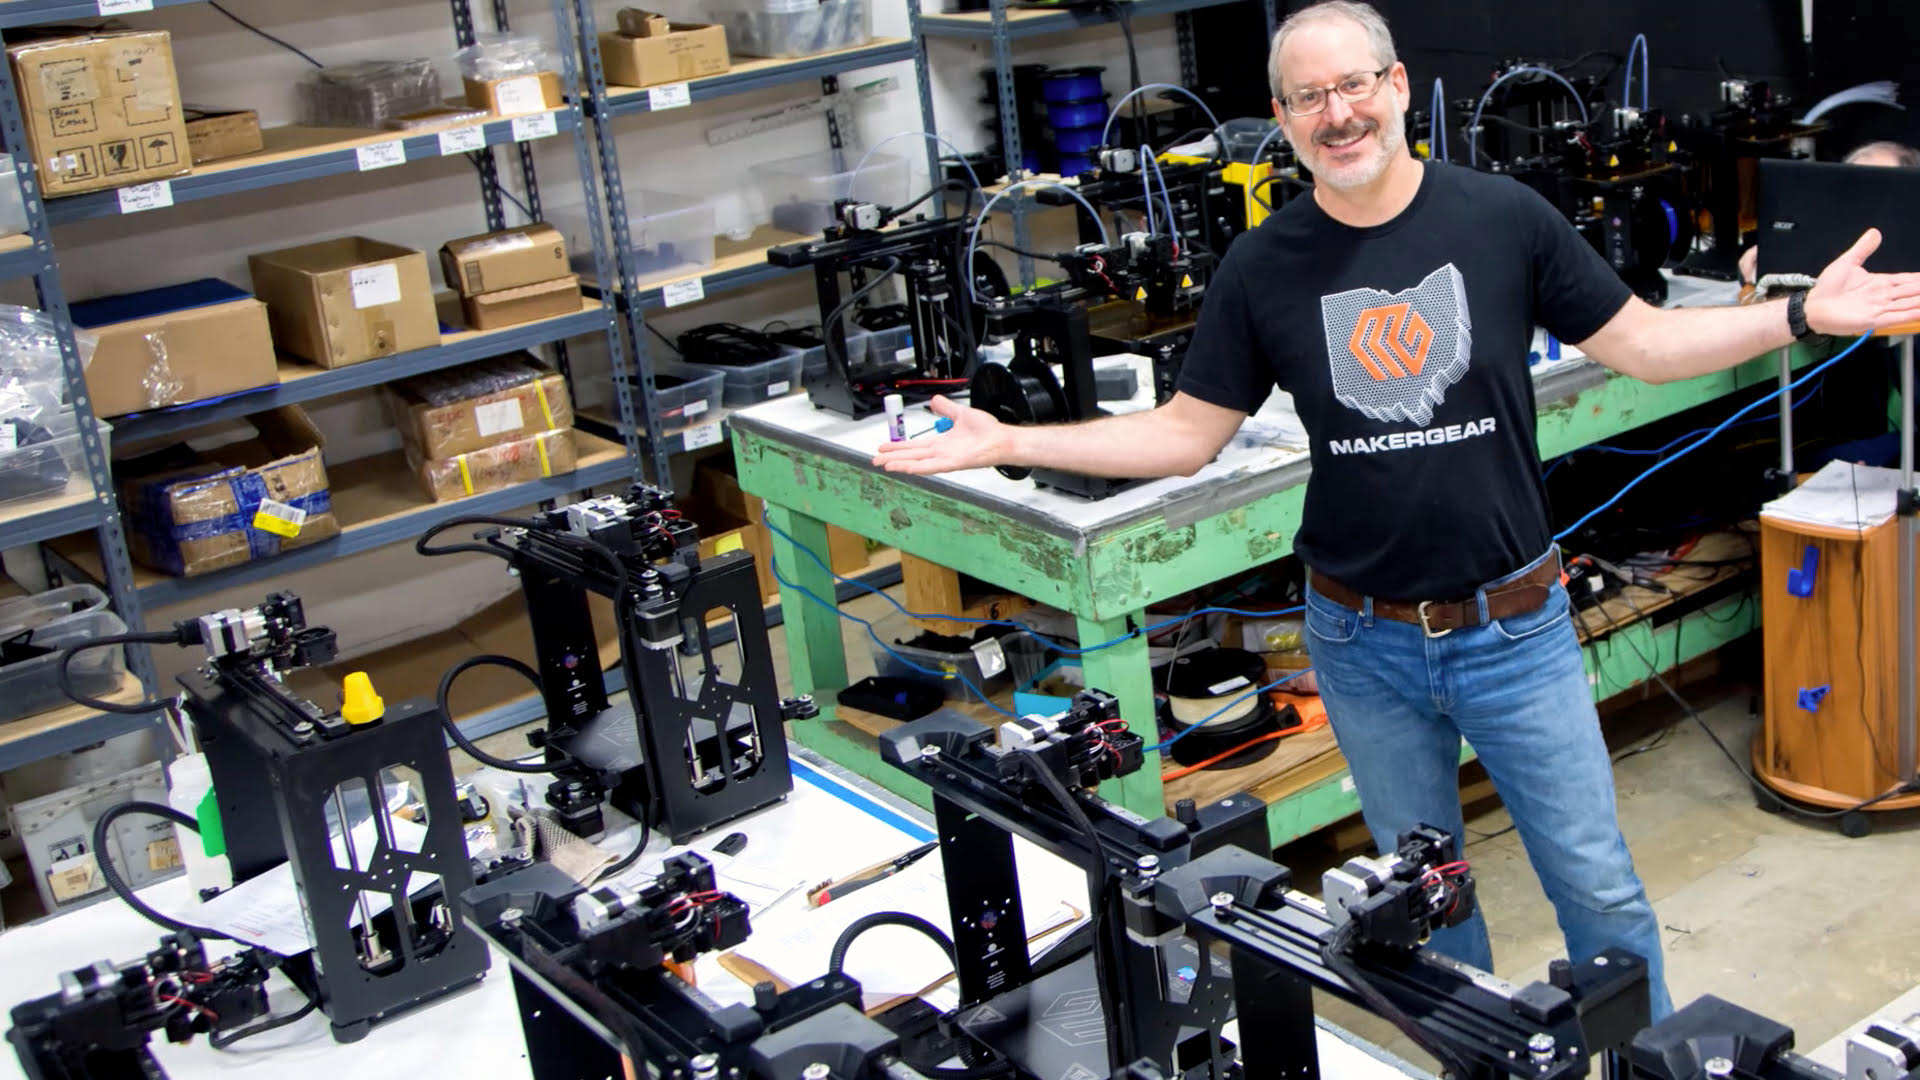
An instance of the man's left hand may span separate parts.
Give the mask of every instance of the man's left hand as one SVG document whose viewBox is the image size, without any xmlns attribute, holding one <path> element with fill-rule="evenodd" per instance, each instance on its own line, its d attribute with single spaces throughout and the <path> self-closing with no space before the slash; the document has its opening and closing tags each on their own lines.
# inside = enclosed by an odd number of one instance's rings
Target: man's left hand
<svg viewBox="0 0 1920 1080">
<path fill-rule="evenodd" d="M 1869 331 L 1920 322 L 1920 273 L 1876 273 L 1867 271 L 1863 264 L 1881 244 L 1882 236 L 1878 229 L 1868 229 L 1850 249 L 1837 258 L 1823 270 L 1803 303 L 1808 329 L 1828 335 L 1855 336 Z"/>
</svg>

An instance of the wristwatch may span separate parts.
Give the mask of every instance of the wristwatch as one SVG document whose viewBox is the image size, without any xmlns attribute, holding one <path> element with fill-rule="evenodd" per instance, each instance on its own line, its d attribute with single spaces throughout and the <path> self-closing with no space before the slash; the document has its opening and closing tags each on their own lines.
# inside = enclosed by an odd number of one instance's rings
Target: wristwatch
<svg viewBox="0 0 1920 1080">
<path fill-rule="evenodd" d="M 1804 306 L 1807 290 L 1801 289 L 1790 292 L 1787 301 L 1787 318 L 1790 331 L 1798 342 L 1811 346 L 1824 344 L 1829 340 L 1828 336 L 1811 330 L 1805 318 Z"/>
</svg>

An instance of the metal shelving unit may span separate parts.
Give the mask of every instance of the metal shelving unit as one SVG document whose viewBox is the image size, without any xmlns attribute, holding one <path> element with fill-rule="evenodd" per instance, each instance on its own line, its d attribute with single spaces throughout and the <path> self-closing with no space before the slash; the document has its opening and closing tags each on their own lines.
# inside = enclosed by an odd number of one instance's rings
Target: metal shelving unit
<svg viewBox="0 0 1920 1080">
<path fill-rule="evenodd" d="M 667 306 L 669 288 L 698 281 L 702 297 L 774 280 L 792 271 L 766 263 L 761 252 L 744 252 L 729 265 L 673 279 L 642 283 L 635 271 L 614 124 L 624 117 L 660 111 L 652 106 L 659 88 L 608 87 L 599 52 L 598 32 L 589 0 L 575 0 L 574 8 L 586 63 L 587 109 L 598 146 L 615 266 L 613 295 L 625 329 L 635 384 L 623 393 L 618 375 L 615 386 L 620 413 L 615 425 L 623 435 L 639 435 L 645 442 L 652 476 L 663 484 L 670 476 L 670 456 L 685 449 L 685 432 L 664 432 L 655 399 L 656 388 L 643 312 Z M 817 80 L 828 99 L 839 92 L 838 77 L 850 71 L 899 61 L 914 61 L 921 86 L 926 86 L 924 45 L 917 34 L 906 40 L 880 38 L 859 46 L 792 60 L 745 59 L 726 73 L 687 81 L 685 104 Z M 829 145 L 836 149 L 844 145 L 832 107 L 825 112 Z"/>
<path fill-rule="evenodd" d="M 631 429 L 617 445 L 583 440 L 578 469 L 567 474 L 447 503 L 428 503 L 347 523 L 339 537 L 201 577 L 178 579 L 134 570 L 129 557 L 104 445 L 95 428 L 50 234 L 51 225 L 123 213 L 119 190 L 109 190 L 48 201 L 42 199 L 29 155 L 20 153 L 16 166 L 30 226 L 26 237 L 0 239 L 0 276 L 34 276 L 41 305 L 57 326 L 70 396 L 80 416 L 87 473 L 94 493 L 0 507 L 0 534 L 8 546 L 39 543 L 55 576 L 99 580 L 130 629 L 141 629 L 143 608 L 174 603 L 409 539 L 432 524 L 460 514 L 497 512 L 631 479 L 642 469 L 641 441 Z M 265 131 L 267 146 L 259 155 L 206 165 L 168 181 L 155 213 L 165 206 L 363 171 L 363 149 L 398 142 L 402 153 L 380 155 L 379 163 L 399 166 L 455 154 L 467 155 L 481 172 L 481 205 L 489 230 L 507 226 L 495 147 L 516 147 L 527 210 L 539 221 L 542 209 L 530 142 L 555 136 L 571 139 L 582 181 L 592 175 L 592 153 L 585 140 L 582 103 L 575 98 L 557 110 L 428 132 L 369 132 L 342 137 L 296 126 Z M 333 370 L 283 363 L 281 384 L 228 397 L 119 419 L 112 428 L 123 439 L 167 436 L 272 407 L 322 398 L 537 345 L 552 347 L 560 370 L 571 378 L 565 339 L 604 333 L 617 386 L 628 379 L 612 305 L 593 300 L 574 313 L 492 332 L 448 333 L 440 346 Z M 75 706 L 0 726 L 0 770 L 137 730 L 154 718 L 103 714 Z M 0 28 L 95 18 L 101 13 L 93 0 L 10 0 L 0 6 Z M 563 86 L 582 85 L 581 55 L 572 32 L 571 0 L 552 0 Z M 0 131 L 9 147 L 29 146 L 10 70 L 0 78 Z M 157 690 L 150 658 L 144 648 L 129 648 L 127 659 L 137 678 L 123 688 L 129 701 Z M 476 29 L 468 0 L 450 0 L 457 46 L 473 44 Z M 591 235 L 600 236 L 600 202 L 594 183 L 581 183 Z M 57 553 L 48 543 L 92 530 L 93 545 Z M 595 240 L 596 282 L 604 289 L 611 266 L 604 245 Z M 494 26 L 507 30 L 506 0 L 493 0 Z M 152 0 L 156 9 L 198 0 Z M 361 463 L 352 461 L 336 471 L 345 475 Z"/>
<path fill-rule="evenodd" d="M 990 42 L 996 76 L 1002 143 L 1010 183 L 1025 177 L 1018 119 L 1021 111 L 1012 78 L 1014 41 L 1118 22 L 1115 7 L 1053 11 L 1009 8 L 1007 0 L 991 0 L 987 11 L 944 14 L 922 12 L 922 0 L 908 0 L 914 36 L 922 43 L 920 94 L 927 131 L 936 130 L 924 55 L 924 40 L 928 37 Z M 1122 0 L 1130 18 L 1174 15 L 1182 85 L 1191 86 L 1199 80 L 1191 12 L 1232 3 L 1260 2 L 1269 39 L 1277 28 L 1279 0 Z M 1033 204 L 1031 199 L 1010 199 L 1016 248 L 1031 249 L 1027 215 Z M 1035 283 L 1034 260 L 1024 254 L 1017 259 L 1022 283 L 1028 287 Z M 938 156 L 930 147 L 930 162 Z"/>
</svg>

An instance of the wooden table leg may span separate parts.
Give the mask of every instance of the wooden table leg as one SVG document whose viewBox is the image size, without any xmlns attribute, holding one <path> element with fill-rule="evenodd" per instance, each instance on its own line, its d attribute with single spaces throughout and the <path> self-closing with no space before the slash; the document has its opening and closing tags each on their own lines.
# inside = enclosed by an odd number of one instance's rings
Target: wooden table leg
<svg viewBox="0 0 1920 1080">
<path fill-rule="evenodd" d="M 1081 660 L 1086 686 L 1112 693 L 1119 699 L 1122 716 L 1150 747 L 1158 742 L 1147 641 L 1144 636 L 1137 636 L 1084 655 Z M 1160 817 L 1166 814 L 1160 776 L 1160 754 L 1147 754 L 1144 766 L 1132 775 L 1102 785 L 1101 793 L 1106 799 L 1144 816 Z M 1077 630 L 1083 648 L 1117 639 L 1145 624 L 1146 615 L 1144 611 L 1106 620 L 1078 617 Z"/>
</svg>

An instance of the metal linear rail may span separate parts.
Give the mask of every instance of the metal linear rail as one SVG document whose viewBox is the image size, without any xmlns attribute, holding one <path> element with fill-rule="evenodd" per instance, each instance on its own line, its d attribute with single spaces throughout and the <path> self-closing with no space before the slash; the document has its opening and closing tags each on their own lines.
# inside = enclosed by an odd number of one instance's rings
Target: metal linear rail
<svg viewBox="0 0 1920 1080">
<path fill-rule="evenodd" d="M 688 83 L 691 103 L 697 103 L 737 94 L 769 89 L 894 62 L 915 60 L 916 50 L 911 41 L 884 41 L 860 48 L 693 80 Z M 604 107 L 608 116 L 614 118 L 651 112 L 650 95 L 646 90 L 608 96 Z"/>
<path fill-rule="evenodd" d="M 340 148 L 322 148 L 313 153 L 258 164 L 186 174 L 169 180 L 175 204 L 214 198 L 292 183 L 360 172 L 358 148 L 384 141 L 375 139 Z M 57 224 L 122 214 L 117 188 L 51 200 L 47 204 L 48 217 Z M 408 163 L 443 158 L 440 147 L 439 131 L 404 136 L 396 131 L 391 140 L 403 142 Z M 472 126 L 483 128 L 486 147 L 515 144 L 514 119 L 500 119 Z M 572 108 L 563 108 L 550 114 L 555 122 L 556 134 L 574 131 L 579 120 Z"/>
</svg>

